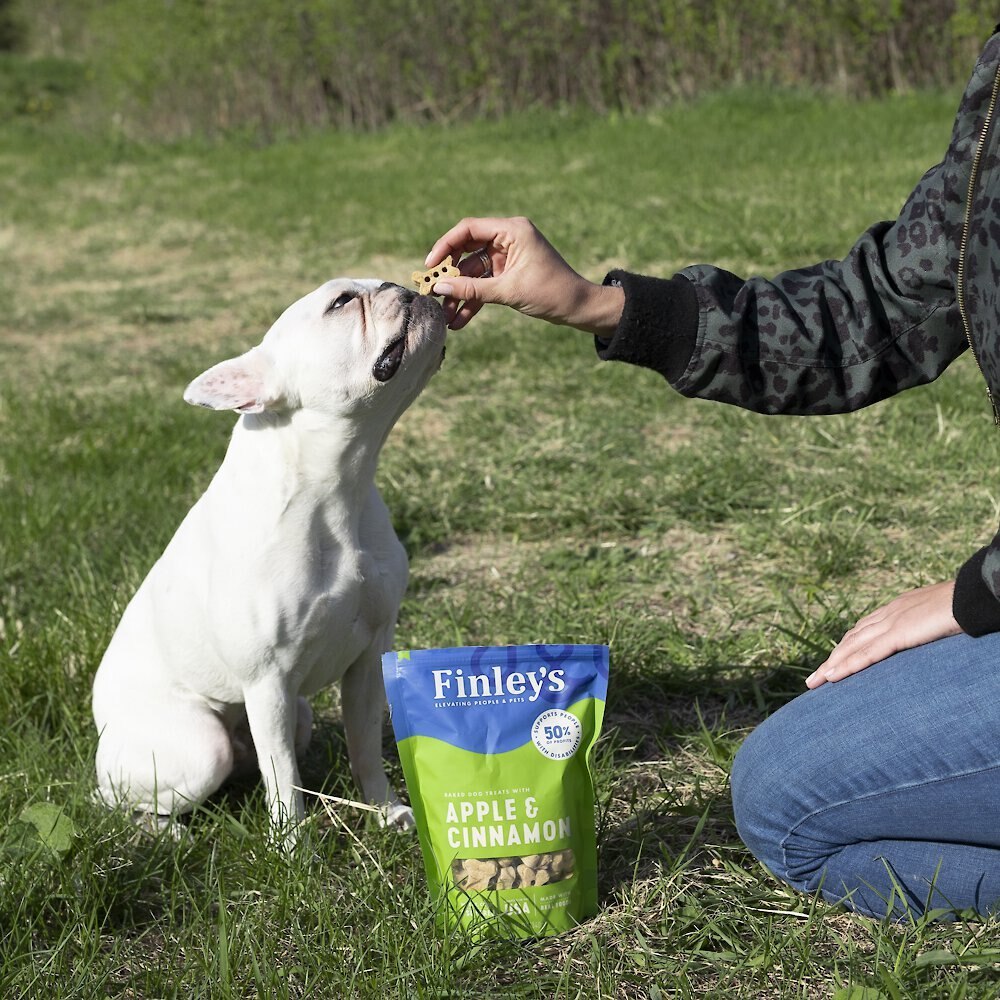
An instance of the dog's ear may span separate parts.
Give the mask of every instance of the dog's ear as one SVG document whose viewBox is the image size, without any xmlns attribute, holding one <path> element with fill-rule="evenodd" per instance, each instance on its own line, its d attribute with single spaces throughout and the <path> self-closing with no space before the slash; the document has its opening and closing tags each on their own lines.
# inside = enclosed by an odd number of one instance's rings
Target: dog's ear
<svg viewBox="0 0 1000 1000">
<path fill-rule="evenodd" d="M 184 393 L 185 402 L 217 410 L 234 410 L 240 413 L 260 413 L 274 408 L 281 403 L 282 395 L 276 388 L 276 376 L 271 364 L 256 348 L 241 356 L 217 364 L 200 375 L 189 384 Z"/>
</svg>

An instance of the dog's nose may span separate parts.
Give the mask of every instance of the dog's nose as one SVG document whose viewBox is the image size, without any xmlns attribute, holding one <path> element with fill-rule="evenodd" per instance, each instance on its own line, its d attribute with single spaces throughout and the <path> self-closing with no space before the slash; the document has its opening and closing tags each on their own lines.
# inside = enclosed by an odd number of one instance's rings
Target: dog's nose
<svg viewBox="0 0 1000 1000">
<path fill-rule="evenodd" d="M 384 291 L 393 290 L 397 292 L 402 300 L 406 302 L 411 302 L 416 298 L 418 293 L 414 290 L 386 281 L 375 290 L 379 293 Z"/>
</svg>

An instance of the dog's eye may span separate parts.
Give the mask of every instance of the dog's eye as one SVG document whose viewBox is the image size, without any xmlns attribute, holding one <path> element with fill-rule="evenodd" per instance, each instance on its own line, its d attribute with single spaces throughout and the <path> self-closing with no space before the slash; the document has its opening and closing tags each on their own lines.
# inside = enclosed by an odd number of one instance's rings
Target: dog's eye
<svg viewBox="0 0 1000 1000">
<path fill-rule="evenodd" d="M 333 300 L 327 308 L 326 313 L 330 313 L 341 308 L 355 298 L 355 293 L 351 292 L 343 292 Z"/>
</svg>

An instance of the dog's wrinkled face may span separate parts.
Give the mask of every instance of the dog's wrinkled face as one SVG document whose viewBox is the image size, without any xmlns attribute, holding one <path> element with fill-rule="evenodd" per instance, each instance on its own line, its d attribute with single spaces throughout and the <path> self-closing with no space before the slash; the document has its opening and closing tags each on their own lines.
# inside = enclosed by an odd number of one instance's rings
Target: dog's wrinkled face
<svg viewBox="0 0 1000 1000">
<path fill-rule="evenodd" d="M 335 279 L 290 305 L 270 329 L 259 346 L 243 355 L 212 367 L 188 386 L 184 397 L 189 403 L 244 413 L 278 412 L 304 409 L 335 416 L 348 416 L 357 411 L 383 405 L 396 414 L 416 396 L 442 362 L 446 329 L 439 302 L 393 284 L 376 280 Z"/>
</svg>

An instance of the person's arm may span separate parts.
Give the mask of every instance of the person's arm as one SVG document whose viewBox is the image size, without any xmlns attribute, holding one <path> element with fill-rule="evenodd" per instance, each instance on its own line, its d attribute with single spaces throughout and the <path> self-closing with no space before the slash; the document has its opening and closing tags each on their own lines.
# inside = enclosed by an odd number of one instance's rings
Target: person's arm
<svg viewBox="0 0 1000 1000">
<path fill-rule="evenodd" d="M 485 302 L 500 302 L 529 315 L 596 333 L 599 356 L 654 368 L 684 395 L 723 401 L 764 413 L 823 414 L 856 409 L 935 378 L 967 346 L 955 299 L 956 268 L 970 168 L 996 71 L 1000 37 L 995 35 L 982 55 L 961 103 L 945 159 L 922 178 L 894 222 L 882 222 L 865 231 L 845 257 L 787 271 L 773 278 L 741 277 L 711 265 L 695 265 L 665 279 L 612 271 L 601 288 L 580 277 L 526 219 L 465 219 L 437 241 L 426 263 L 486 247 L 495 276 L 479 280 L 475 256 L 462 263 L 463 276 L 447 286 L 445 305 L 453 329 L 463 327 Z"/>
<path fill-rule="evenodd" d="M 658 371 L 683 395 L 726 402 L 762 413 L 828 414 L 856 409 L 937 377 L 967 346 L 954 298 L 954 206 L 945 189 L 955 177 L 954 164 L 946 162 L 926 174 L 895 223 L 880 223 L 863 234 L 845 258 L 785 272 L 772 279 L 740 277 L 710 265 L 695 265 L 666 280 L 613 270 L 600 286 L 577 274 L 528 219 L 465 218 L 439 239 L 426 259 L 430 265 L 451 255 L 471 254 L 459 263 L 462 276 L 437 283 L 451 329 L 462 329 L 486 302 L 504 304 L 527 315 L 593 333 L 600 358 L 630 362 Z M 480 248 L 490 256 L 492 276 L 480 278 Z"/>
</svg>

